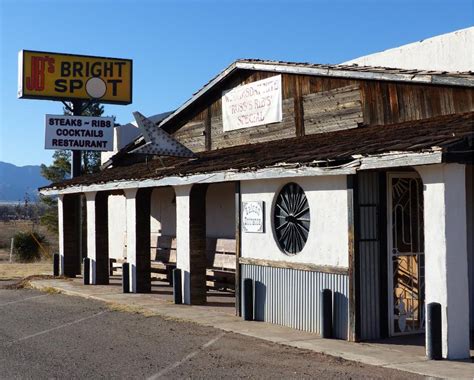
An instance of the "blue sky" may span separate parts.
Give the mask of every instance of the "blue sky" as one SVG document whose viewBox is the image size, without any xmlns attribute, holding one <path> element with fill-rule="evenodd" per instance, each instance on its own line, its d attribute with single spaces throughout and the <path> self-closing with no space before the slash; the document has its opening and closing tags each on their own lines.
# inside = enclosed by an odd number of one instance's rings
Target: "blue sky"
<svg viewBox="0 0 474 380">
<path fill-rule="evenodd" d="M 17 53 L 22 49 L 129 58 L 134 60 L 133 104 L 127 106 L 105 105 L 105 115 L 116 115 L 119 124 L 132 120 L 132 111 L 138 110 L 144 114 L 149 115 L 175 109 L 211 78 L 237 58 L 256 58 L 321 63 L 339 63 L 349 59 L 456 30 L 472 26 L 474 18 L 472 0 L 424 1 L 420 0 L 376 1 L 337 1 L 152 1 L 138 0 L 132 1 L 0 0 L 0 160 L 19 165 L 50 163 L 53 151 L 44 150 L 44 114 L 62 114 L 62 103 L 53 101 L 17 99 Z"/>
</svg>

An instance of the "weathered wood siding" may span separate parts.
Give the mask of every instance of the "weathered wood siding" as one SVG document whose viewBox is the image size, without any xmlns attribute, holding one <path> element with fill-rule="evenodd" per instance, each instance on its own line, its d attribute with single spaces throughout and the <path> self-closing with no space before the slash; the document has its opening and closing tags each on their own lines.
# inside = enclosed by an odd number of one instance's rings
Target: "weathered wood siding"
<svg viewBox="0 0 474 380">
<path fill-rule="evenodd" d="M 194 120 L 187 123 L 180 128 L 174 135 L 177 140 L 186 146 L 186 147 L 194 152 L 201 152 L 206 150 L 205 141 L 205 121 Z"/>
<path fill-rule="evenodd" d="M 295 137 L 296 135 L 294 117 L 294 98 L 284 99 L 282 106 L 282 122 L 225 132 L 223 130 L 222 115 L 211 118 L 211 150 L 232 146 L 269 141 L 280 139 Z"/>
<path fill-rule="evenodd" d="M 474 90 L 467 88 L 442 86 L 424 85 L 417 85 L 402 83 L 383 82 L 371 81 L 361 81 L 361 92 L 363 97 L 364 119 L 364 123 L 368 125 L 384 125 L 397 123 L 412 120 L 417 120 L 436 116 L 467 112 L 474 110 Z"/>
<path fill-rule="evenodd" d="M 345 129 L 357 128 L 358 124 L 363 123 L 363 115 L 359 85 L 351 85 L 332 90 L 313 93 L 303 96 L 304 130 L 306 134 L 311 134 L 328 132 Z"/>
<path fill-rule="evenodd" d="M 280 123 L 223 132 L 221 101 L 222 92 L 236 86 L 267 78 L 279 74 L 274 72 L 263 72 L 241 71 L 226 79 L 219 88 L 215 89 L 191 106 L 168 127 L 179 141 L 195 152 L 245 144 L 261 142 L 334 131 L 340 129 L 356 128 L 359 124 L 368 125 L 384 125 L 450 114 L 474 111 L 474 90 L 469 88 L 404 83 L 346 79 L 287 74 L 282 74 L 283 119 Z"/>
</svg>

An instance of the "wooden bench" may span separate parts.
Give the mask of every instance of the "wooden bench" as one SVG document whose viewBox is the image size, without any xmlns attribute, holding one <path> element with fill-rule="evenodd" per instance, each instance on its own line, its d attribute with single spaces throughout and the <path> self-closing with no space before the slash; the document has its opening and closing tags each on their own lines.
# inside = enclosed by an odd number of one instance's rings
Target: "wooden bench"
<svg viewBox="0 0 474 380">
<path fill-rule="evenodd" d="M 120 275 L 121 275 L 122 268 L 122 264 L 126 262 L 126 259 L 120 259 L 110 258 L 109 261 L 109 275 L 112 276 L 115 274 Z"/>
<path fill-rule="evenodd" d="M 165 280 L 172 285 L 172 270 L 176 268 L 176 239 L 175 237 L 163 235 L 156 238 L 157 243 L 156 246 L 151 248 L 151 273 L 155 275 L 152 276 L 161 280 Z"/>
<path fill-rule="evenodd" d="M 213 289 L 227 291 L 235 291 L 235 272 L 236 268 L 235 243 L 235 239 L 207 238 L 206 243 L 207 268 L 206 275 L 206 283 L 208 288 Z M 156 247 L 152 247 L 151 266 L 151 271 L 155 278 L 169 282 L 172 286 L 172 272 L 176 267 L 176 256 L 177 242 L 175 237 L 162 235 L 156 238 Z"/>
<path fill-rule="evenodd" d="M 235 239 L 213 238 L 206 238 L 206 245 L 207 266 L 206 275 L 206 285 L 210 289 L 235 292 L 236 250 L 236 244 Z M 166 281 L 172 285 L 172 271 L 176 268 L 177 248 L 177 242 L 175 237 L 164 235 L 162 236 L 152 236 L 151 259 L 151 269 L 152 279 L 157 279 L 162 281 Z M 122 265 L 127 259 L 110 259 L 111 264 L 110 269 L 111 276 L 116 272 L 121 272 Z"/>
<path fill-rule="evenodd" d="M 122 264 L 128 261 L 126 260 L 127 248 L 127 234 L 125 231 L 122 236 L 122 258 L 109 258 L 109 276 L 113 276 L 115 272 L 120 272 L 117 274 L 122 275 Z"/>
<path fill-rule="evenodd" d="M 217 290 L 228 291 L 235 291 L 236 252 L 236 244 L 235 239 L 213 238 L 207 238 L 206 243 L 207 267 L 206 279 L 208 288 Z"/>
<path fill-rule="evenodd" d="M 169 236 L 157 236 L 156 233 L 154 237 L 152 234 L 151 255 L 151 269 L 152 277 L 162 280 L 169 281 L 172 285 L 172 279 L 171 272 L 176 266 L 176 238 Z M 119 274 L 121 276 L 122 264 L 128 261 L 125 259 L 110 259 L 110 275 Z M 156 242 L 154 245 L 153 241 Z"/>
</svg>

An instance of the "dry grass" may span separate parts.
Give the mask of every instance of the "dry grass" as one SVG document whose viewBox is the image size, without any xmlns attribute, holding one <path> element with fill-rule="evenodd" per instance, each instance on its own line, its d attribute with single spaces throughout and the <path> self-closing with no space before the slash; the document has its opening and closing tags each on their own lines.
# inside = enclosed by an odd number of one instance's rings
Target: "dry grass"
<svg viewBox="0 0 474 380">
<path fill-rule="evenodd" d="M 108 304 L 107 307 L 112 311 L 123 312 L 127 313 L 140 314 L 146 317 L 151 317 L 160 315 L 149 310 L 139 307 L 130 305 L 126 305 L 113 303 L 114 304 Z"/>
<path fill-rule="evenodd" d="M 41 291 L 46 293 L 49 294 L 61 294 L 62 292 L 62 291 L 53 287 L 43 287 L 45 288 L 41 288 Z"/>
<path fill-rule="evenodd" d="M 0 286 L 0 288 L 5 289 L 28 289 L 32 288 L 31 283 L 31 281 L 36 280 L 42 280 L 55 278 L 59 278 L 64 279 L 64 277 L 55 277 L 48 275 L 35 275 L 27 277 L 21 279 L 17 279 L 14 283 L 12 283 L 2 286 Z M 57 289 L 51 287 L 50 289 L 48 286 L 47 290 L 51 292 L 51 294 L 56 293 L 61 293 L 61 291 Z"/>
<path fill-rule="evenodd" d="M 36 224 L 31 221 L 0 221 L 0 262 L 3 260 L 8 260 L 11 242 L 11 238 L 18 232 L 30 232 L 35 231 L 45 236 L 48 243 L 48 245 L 44 247 L 48 253 L 49 256 L 58 251 L 58 236 L 55 234 L 50 232 L 43 226 Z"/>
<path fill-rule="evenodd" d="M 0 279 L 4 280 L 11 279 L 21 279 L 27 277 L 38 275 L 52 275 L 52 271 L 53 267 L 51 262 L 29 263 L 0 263 Z"/>
</svg>

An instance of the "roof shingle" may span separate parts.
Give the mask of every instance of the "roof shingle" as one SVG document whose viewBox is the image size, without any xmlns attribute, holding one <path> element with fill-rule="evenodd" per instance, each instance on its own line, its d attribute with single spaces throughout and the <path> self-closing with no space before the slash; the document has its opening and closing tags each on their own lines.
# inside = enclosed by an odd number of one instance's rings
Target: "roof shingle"
<svg viewBox="0 0 474 380">
<path fill-rule="evenodd" d="M 450 146 L 464 140 L 469 141 L 471 152 L 474 135 L 474 112 L 470 112 L 390 125 L 371 126 L 269 142 L 239 146 L 199 153 L 196 159 L 169 158 L 163 159 L 163 163 L 158 159 L 104 170 L 98 173 L 82 176 L 51 185 L 44 188 L 64 188 L 75 185 L 87 185 L 126 180 L 157 179 L 169 176 L 182 176 L 231 170 L 248 171 L 284 164 L 311 165 L 327 165 L 351 160 L 354 155 L 370 156 L 393 152 L 422 152 L 436 150 L 448 151 Z"/>
</svg>

